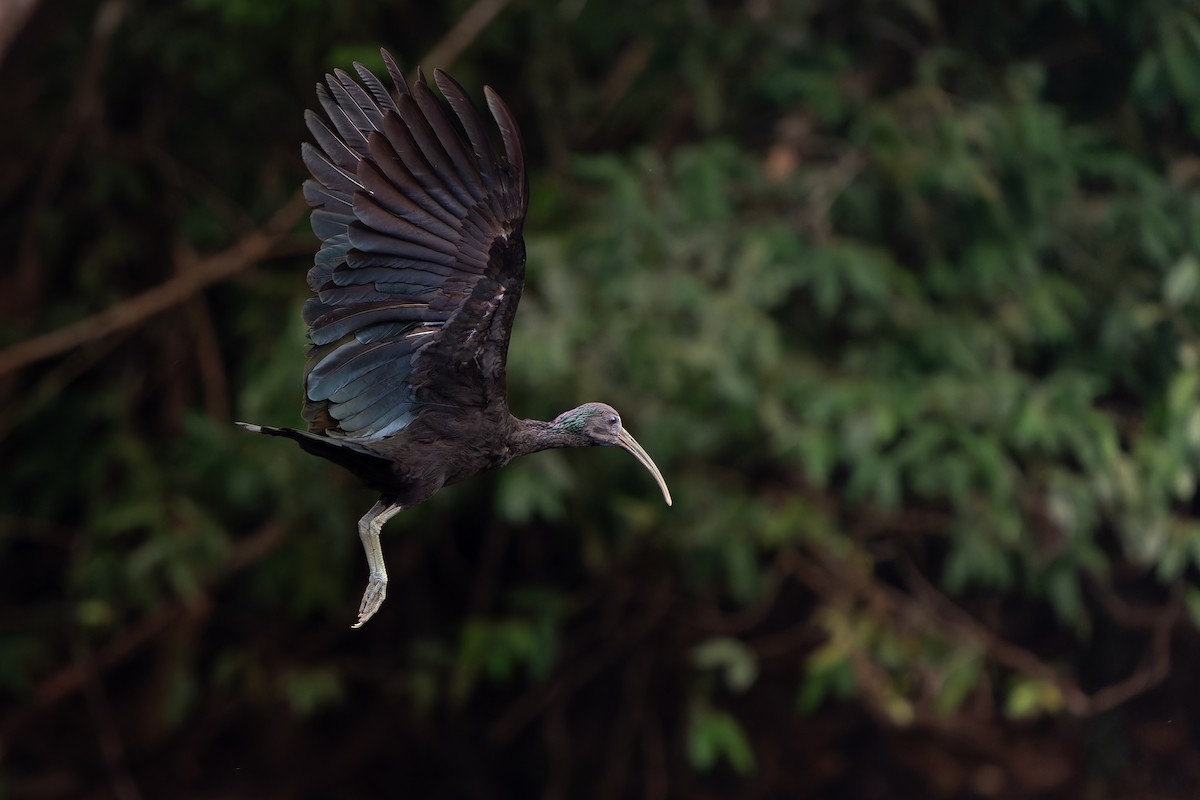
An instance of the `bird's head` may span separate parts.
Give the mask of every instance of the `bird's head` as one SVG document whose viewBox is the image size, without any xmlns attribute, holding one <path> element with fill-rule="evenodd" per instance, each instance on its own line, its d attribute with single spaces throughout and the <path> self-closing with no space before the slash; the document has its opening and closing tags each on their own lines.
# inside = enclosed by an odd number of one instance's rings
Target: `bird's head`
<svg viewBox="0 0 1200 800">
<path fill-rule="evenodd" d="M 672 504 L 670 493 L 662 474 L 644 448 L 624 429 L 618 411 L 603 403 L 585 403 L 560 415 L 551 423 L 560 429 L 582 437 L 589 446 L 618 446 L 632 454 L 655 478 L 668 505 Z"/>
</svg>

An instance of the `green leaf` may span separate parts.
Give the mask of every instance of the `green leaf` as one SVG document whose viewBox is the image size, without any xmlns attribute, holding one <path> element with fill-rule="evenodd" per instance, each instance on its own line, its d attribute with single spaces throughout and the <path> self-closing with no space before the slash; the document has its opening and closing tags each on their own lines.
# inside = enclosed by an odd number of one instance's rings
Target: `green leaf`
<svg viewBox="0 0 1200 800">
<path fill-rule="evenodd" d="M 700 705 L 693 708 L 688 729 L 688 756 L 691 764 L 697 771 L 706 772 L 712 770 L 719 760 L 725 760 L 738 774 L 747 774 L 755 768 L 755 757 L 742 728 L 734 717 L 726 712 Z"/>
<path fill-rule="evenodd" d="M 935 710 L 940 717 L 950 717 L 977 686 L 983 671 L 983 660 L 977 657 L 971 656 L 952 660 L 944 673 L 941 685 L 935 700 Z"/>
<path fill-rule="evenodd" d="M 728 637 L 714 637 L 703 642 L 694 649 L 692 655 L 693 661 L 698 668 L 709 670 L 720 670 L 727 688 L 734 693 L 742 693 L 753 685 L 758 675 L 758 664 L 756 654 L 739 640 Z"/>
<path fill-rule="evenodd" d="M 1046 585 L 1048 598 L 1058 617 L 1066 623 L 1077 624 L 1082 621 L 1083 603 L 1078 576 L 1072 567 L 1064 564 L 1050 570 Z"/>
<path fill-rule="evenodd" d="M 1169 306 L 1179 308 L 1187 304 L 1195 297 L 1197 289 L 1200 285 L 1200 262 L 1194 254 L 1188 253 L 1175 264 L 1167 274 L 1164 283 L 1164 299 Z"/>
<path fill-rule="evenodd" d="M 1195 627 L 1200 628 L 1200 588 L 1193 586 L 1189 586 L 1185 593 L 1185 603 L 1187 611 L 1192 622 Z"/>
<path fill-rule="evenodd" d="M 1012 719 L 1023 719 L 1033 717 L 1046 712 L 1057 712 L 1062 708 L 1063 700 L 1061 693 L 1057 686 L 1046 681 L 1022 677 L 1017 677 L 1008 691 L 1005 703 L 1005 713 Z"/>
</svg>

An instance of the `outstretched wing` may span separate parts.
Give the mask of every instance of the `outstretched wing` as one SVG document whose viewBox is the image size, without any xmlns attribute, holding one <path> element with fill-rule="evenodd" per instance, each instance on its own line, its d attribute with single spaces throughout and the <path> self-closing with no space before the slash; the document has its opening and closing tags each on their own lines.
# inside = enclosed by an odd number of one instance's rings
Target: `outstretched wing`
<svg viewBox="0 0 1200 800">
<path fill-rule="evenodd" d="M 303 309 L 312 345 L 306 366 L 304 415 L 310 432 L 369 441 L 399 432 L 428 407 L 483 407 L 504 399 L 506 358 L 510 329 L 523 285 L 525 253 L 521 230 L 529 196 L 522 141 L 511 112 L 489 88 L 485 90 L 488 107 L 499 128 L 503 152 L 495 148 L 485 122 L 460 85 L 438 70 L 434 79 L 453 111 L 453 118 L 419 72 L 410 87 L 388 52 L 382 52 L 395 88 L 391 93 L 363 65 L 354 65 L 362 85 L 339 69 L 316 92 L 330 124 L 308 111 L 305 119 L 317 145 L 304 144 L 302 156 L 313 177 L 304 187 L 314 230 L 323 241 L 307 280 L 316 295 Z"/>
</svg>

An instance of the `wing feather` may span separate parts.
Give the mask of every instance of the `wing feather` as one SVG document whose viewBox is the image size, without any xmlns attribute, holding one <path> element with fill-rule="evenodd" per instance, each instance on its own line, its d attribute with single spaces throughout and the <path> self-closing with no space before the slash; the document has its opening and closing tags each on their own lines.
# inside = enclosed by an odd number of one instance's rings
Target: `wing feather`
<svg viewBox="0 0 1200 800">
<path fill-rule="evenodd" d="M 353 66 L 362 84 L 367 87 L 376 105 L 383 111 L 397 111 L 394 100 L 381 80 L 362 64 L 355 61 Z"/>
<path fill-rule="evenodd" d="M 375 164 L 364 161 L 359 174 L 365 190 L 374 201 L 396 216 L 444 239 L 452 241 L 458 238 L 460 228 L 455 225 L 452 216 L 449 223 L 412 199 L 384 176 Z M 439 205 L 438 209 L 444 211 Z"/>
<path fill-rule="evenodd" d="M 384 133 L 399 158 L 400 163 L 419 184 L 432 200 L 460 220 L 468 215 L 470 204 L 464 205 L 459 197 L 447 187 L 436 167 L 430 163 L 410 127 L 397 115 L 389 115 L 385 120 Z M 410 97 L 404 94 L 398 103 L 401 115 L 413 116 L 419 113 Z M 382 166 L 387 162 L 378 162 Z"/>
<path fill-rule="evenodd" d="M 381 51 L 393 90 L 359 63 L 354 65 L 357 79 L 339 68 L 316 91 L 325 119 L 309 111 L 304 117 L 315 143 L 302 146 L 302 157 L 312 176 L 303 189 L 313 210 L 311 225 L 323 242 L 308 276 L 314 295 L 303 311 L 312 344 L 306 369 L 304 415 L 311 433 L 374 441 L 399 433 L 429 407 L 481 407 L 504 400 L 504 371 L 510 327 L 523 284 L 524 248 L 521 235 L 528 194 L 523 147 L 513 115 L 489 88 L 484 91 L 503 148 L 497 147 L 479 111 L 459 84 L 439 70 L 433 76 L 448 104 L 439 101 L 421 73 L 408 82 L 389 53 Z"/>
<path fill-rule="evenodd" d="M 435 81 L 457 115 L 462 122 L 475 155 L 475 163 L 488 191 L 495 192 L 498 185 L 498 177 L 495 173 L 496 156 L 488 134 L 462 86 L 442 70 L 435 70 Z"/>
<path fill-rule="evenodd" d="M 310 110 L 306 110 L 304 116 L 306 125 L 321 150 L 331 162 L 347 173 L 353 174 L 356 170 L 359 156 L 355 153 L 323 122 L 319 116 Z"/>
<path fill-rule="evenodd" d="M 371 181 L 377 172 L 379 179 L 390 183 L 395 190 L 406 198 L 411 205 L 437 217 L 440 221 L 454 229 L 462 225 L 463 217 L 437 199 L 402 161 L 390 139 L 385 136 L 377 135 L 370 138 L 371 159 L 362 161 L 360 169 L 365 181 Z M 385 119 L 385 132 L 390 128 Z"/>
<path fill-rule="evenodd" d="M 402 238 L 390 232 L 381 232 L 364 224 L 355 223 L 349 226 L 350 245 L 363 253 L 392 256 L 399 256 L 417 261 L 438 264 L 450 268 L 455 267 L 457 251 L 452 245 L 432 236 L 420 242 Z M 362 222 L 361 216 L 358 222 Z"/>
<path fill-rule="evenodd" d="M 394 98 L 399 95 L 410 93 L 406 78 L 405 78 L 390 52 L 381 48 L 380 54 L 395 88 Z"/>
<path fill-rule="evenodd" d="M 407 95 L 401 98 L 400 106 L 404 121 L 416 145 L 424 159 L 431 169 L 431 174 L 437 177 L 442 187 L 451 193 L 456 201 L 464 208 L 472 208 L 477 202 L 460 178 L 444 148 L 442 141 L 411 95 Z M 421 91 L 422 83 L 417 83 L 417 91 Z"/>
<path fill-rule="evenodd" d="M 438 225 L 429 226 L 411 222 L 401 214 L 396 213 L 380 204 L 374 195 L 358 191 L 354 196 L 353 212 L 355 217 L 368 229 L 383 232 L 387 235 L 410 242 L 423 244 L 433 249 L 453 256 L 458 250 L 456 243 L 458 237 L 455 231 L 448 226 Z"/>
<path fill-rule="evenodd" d="M 322 84 L 317 84 L 318 101 L 345 144 L 360 156 L 365 154 L 366 133 L 356 126 L 346 110 L 341 107 L 330 91 Z M 328 82 L 335 83 L 331 77 L 327 75 Z"/>
<path fill-rule="evenodd" d="M 483 208 L 488 208 L 486 188 L 480 180 L 479 171 L 474 157 L 468 154 L 461 137 L 432 91 L 423 80 L 415 85 L 413 96 L 427 121 L 432 132 L 436 138 L 438 149 L 444 152 L 449 161 L 449 165 L 458 178 L 458 185 L 464 188 L 473 203 L 481 203 Z"/>
<path fill-rule="evenodd" d="M 316 344 L 327 344 L 363 328 L 386 322 L 400 322 L 411 323 L 440 321 L 426 303 L 380 301 L 333 307 L 316 317 L 311 324 L 311 339 Z"/>
<path fill-rule="evenodd" d="M 341 69 L 334 69 L 334 75 L 337 80 L 334 96 L 339 98 L 339 103 L 344 106 L 348 105 L 343 96 L 353 103 L 353 107 L 367 124 L 356 119 L 356 123 L 361 130 L 373 129 L 378 130 L 382 124 L 383 112 L 375 101 L 354 79 Z M 337 93 L 338 88 L 342 94 Z"/>
<path fill-rule="evenodd" d="M 302 159 L 315 179 L 329 191 L 344 195 L 348 197 L 361 187 L 354 174 L 342 169 L 332 162 L 314 147 L 305 142 L 302 146 Z"/>
<path fill-rule="evenodd" d="M 489 87 L 485 86 L 484 90 L 488 107 L 500 128 L 508 165 L 513 177 L 519 184 L 517 192 L 505 192 L 502 196 L 509 202 L 504 208 L 508 215 L 523 219 L 527 211 L 529 185 L 524 158 L 524 144 L 519 128 L 511 112 L 501 98 Z"/>
<path fill-rule="evenodd" d="M 323 209 L 316 209 L 311 216 L 311 225 L 315 233 L 319 236 L 332 237 L 347 229 L 348 225 L 354 220 L 353 216 Z"/>
</svg>

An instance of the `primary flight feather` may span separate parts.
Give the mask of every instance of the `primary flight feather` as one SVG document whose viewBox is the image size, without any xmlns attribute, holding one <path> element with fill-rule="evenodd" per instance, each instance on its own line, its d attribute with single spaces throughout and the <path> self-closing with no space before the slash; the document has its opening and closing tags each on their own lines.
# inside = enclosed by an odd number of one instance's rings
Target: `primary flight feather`
<svg viewBox="0 0 1200 800">
<path fill-rule="evenodd" d="M 623 427 L 616 411 L 602 403 L 585 403 L 548 422 L 514 418 L 507 408 L 505 367 L 511 328 L 524 283 L 525 251 L 522 230 L 529 194 L 522 139 L 512 113 L 490 88 L 484 88 L 488 109 L 499 133 L 499 142 L 462 87 L 445 73 L 435 70 L 434 80 L 450 108 L 439 101 L 419 70 L 410 85 L 389 53 L 381 51 L 394 88 L 390 91 L 363 65 L 354 65 L 359 81 L 338 69 L 316 91 L 326 119 L 310 111 L 304 116 L 315 143 L 302 145 L 302 157 L 312 176 L 304 185 L 314 232 L 323 240 L 307 279 L 314 296 L 303 309 L 311 343 L 304 375 L 306 431 L 238 423 L 251 431 L 294 439 L 305 450 L 344 466 L 382 496 L 358 524 L 370 572 L 355 628 L 375 614 L 386 595 L 387 576 L 378 536 L 384 523 L 398 512 L 422 502 L 442 488 L 484 470 L 500 468 L 516 457 L 551 448 L 614 445 L 628 450 L 654 475 L 668 504 L 672 503 L 664 478 L 647 453 Z"/>
</svg>

